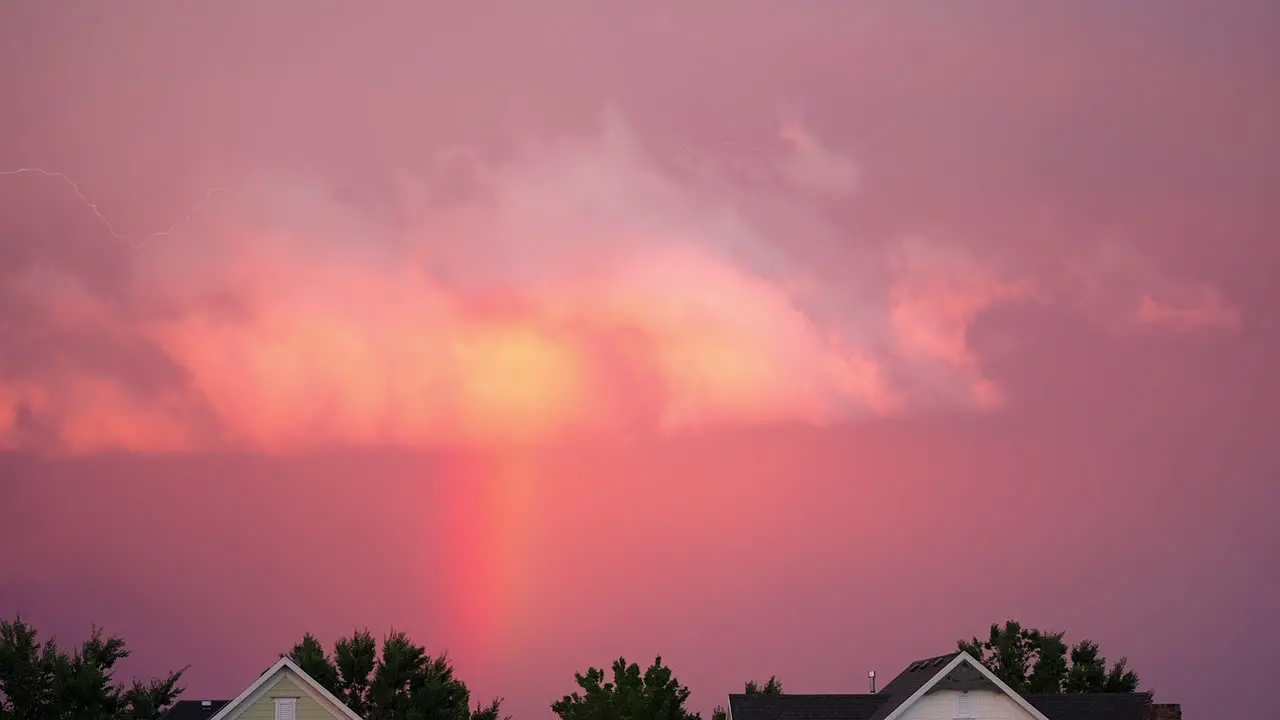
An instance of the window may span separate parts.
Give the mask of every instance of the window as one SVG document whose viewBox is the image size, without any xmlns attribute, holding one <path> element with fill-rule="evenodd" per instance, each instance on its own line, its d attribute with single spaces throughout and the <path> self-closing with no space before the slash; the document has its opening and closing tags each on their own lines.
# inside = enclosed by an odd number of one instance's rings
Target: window
<svg viewBox="0 0 1280 720">
<path fill-rule="evenodd" d="M 955 717 L 960 718 L 972 718 L 971 698 L 967 692 L 961 692 L 957 697 L 957 708 Z"/>
<path fill-rule="evenodd" d="M 274 720 L 296 720 L 296 708 L 297 698 L 275 698 L 275 716 Z"/>
</svg>

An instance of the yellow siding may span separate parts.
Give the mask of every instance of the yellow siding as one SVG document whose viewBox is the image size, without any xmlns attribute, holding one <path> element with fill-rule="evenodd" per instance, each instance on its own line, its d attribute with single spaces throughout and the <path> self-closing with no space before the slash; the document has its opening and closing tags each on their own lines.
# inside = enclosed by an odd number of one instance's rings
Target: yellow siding
<svg viewBox="0 0 1280 720">
<path fill-rule="evenodd" d="M 296 720 L 333 720 L 342 716 L 331 712 L 311 698 L 300 686 L 291 673 L 284 672 L 264 695 L 240 714 L 235 720 L 275 720 L 275 698 L 297 698 L 296 711 Z"/>
</svg>

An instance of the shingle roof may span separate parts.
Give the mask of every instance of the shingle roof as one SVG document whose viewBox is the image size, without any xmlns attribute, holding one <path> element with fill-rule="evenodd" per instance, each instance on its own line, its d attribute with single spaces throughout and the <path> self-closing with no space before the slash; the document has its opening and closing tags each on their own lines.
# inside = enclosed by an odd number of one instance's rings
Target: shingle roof
<svg viewBox="0 0 1280 720">
<path fill-rule="evenodd" d="M 889 697 L 881 694 L 814 694 L 804 695 L 794 694 L 772 695 L 755 694 L 749 695 L 735 694 L 729 696 L 730 709 L 733 720 L 869 720 L 875 712 Z"/>
<path fill-rule="evenodd" d="M 958 651 L 947 654 L 914 661 L 885 686 L 881 692 L 888 700 L 867 720 L 881 720 L 889 715 L 942 670 L 945 666 L 957 657 Z"/>
<path fill-rule="evenodd" d="M 949 662 L 959 653 L 951 653 L 913 662 L 877 694 L 775 695 L 730 695 L 731 720 L 878 720 L 887 716 L 939 672 Z"/>
<path fill-rule="evenodd" d="M 224 706 L 228 704 L 230 700 L 215 700 L 211 701 L 191 700 L 177 701 L 165 714 L 161 716 L 161 720 L 208 720 Z M 209 705 L 204 705 L 207 701 Z"/>
<path fill-rule="evenodd" d="M 1146 710 L 1152 699 L 1151 693 L 1105 693 L 1089 694 L 1031 694 L 1023 696 L 1031 705 L 1051 720 L 1143 720 L 1146 716 Z"/>
</svg>

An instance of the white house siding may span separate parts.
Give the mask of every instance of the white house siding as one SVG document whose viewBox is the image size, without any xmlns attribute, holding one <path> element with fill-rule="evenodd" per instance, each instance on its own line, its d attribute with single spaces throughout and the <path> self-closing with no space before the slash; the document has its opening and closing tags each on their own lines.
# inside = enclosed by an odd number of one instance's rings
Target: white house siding
<svg viewBox="0 0 1280 720">
<path fill-rule="evenodd" d="M 1004 693 L 997 690 L 977 690 L 968 692 L 970 699 L 971 716 L 973 720 L 1032 720 L 1033 716 L 1017 704 L 1014 700 Z M 902 716 L 902 720 L 954 720 L 958 717 L 957 712 L 959 691 L 939 690 L 926 695 L 907 708 Z"/>
</svg>

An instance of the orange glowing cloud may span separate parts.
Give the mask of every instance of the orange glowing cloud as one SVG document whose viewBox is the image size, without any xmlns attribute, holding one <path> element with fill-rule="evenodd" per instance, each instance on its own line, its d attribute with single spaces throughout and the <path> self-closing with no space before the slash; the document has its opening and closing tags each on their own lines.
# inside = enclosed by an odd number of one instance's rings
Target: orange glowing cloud
<svg viewBox="0 0 1280 720">
<path fill-rule="evenodd" d="M 800 260 L 807 243 L 847 241 L 825 211 L 853 188 L 855 166 L 798 126 L 787 127 L 767 185 L 714 171 L 682 172 L 659 163 L 620 120 L 610 117 L 599 136 L 529 147 L 499 163 L 450 160 L 449 171 L 403 182 L 398 200 L 408 219 L 389 223 L 305 181 L 263 175 L 244 185 L 227 209 L 181 240 L 171 239 L 134 256 L 132 291 L 122 297 L 98 295 L 70 274 L 47 268 L 12 277 L 4 289 L 36 310 L 41 322 L 75 347 L 130 347 L 172 371 L 166 381 L 127 361 L 105 368 L 96 353 L 59 352 L 20 371 L 0 368 L 0 447 L 49 446 L 76 453 L 124 449 L 162 452 L 233 446 L 283 452 L 333 445 L 443 445 L 536 442 L 597 434 L 684 432 L 712 426 L 787 422 L 828 423 L 947 406 L 984 411 L 1004 400 L 969 342 L 968 331 L 982 314 L 1001 303 L 1046 299 L 1045 282 L 953 248 L 918 241 L 866 243 L 855 267 L 821 267 Z M 1144 317 L 1165 317 L 1144 305 Z"/>
</svg>

